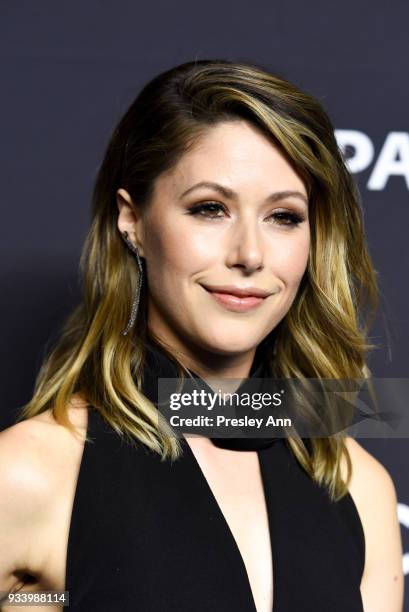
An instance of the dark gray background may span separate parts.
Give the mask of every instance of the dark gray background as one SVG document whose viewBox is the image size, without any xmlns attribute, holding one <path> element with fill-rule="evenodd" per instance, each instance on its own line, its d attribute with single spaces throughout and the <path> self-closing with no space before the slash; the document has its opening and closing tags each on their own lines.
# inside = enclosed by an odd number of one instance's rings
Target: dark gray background
<svg viewBox="0 0 409 612">
<path fill-rule="evenodd" d="M 382 310 L 370 337 L 381 347 L 369 358 L 374 376 L 407 377 L 409 356 L 408 287 L 409 252 L 408 229 L 409 153 L 408 108 L 409 6 L 407 2 L 290 2 L 157 2 L 142 3 L 123 1 L 54 2 L 50 0 L 35 2 L 0 2 L 1 120 L 2 221 L 0 233 L 2 295 L 1 310 L 2 407 L 0 429 L 11 424 L 21 405 L 30 399 L 34 378 L 40 365 L 45 346 L 78 298 L 78 257 L 88 226 L 91 189 L 110 131 L 145 82 L 164 69 L 192 59 L 223 58 L 254 61 L 278 72 L 321 99 L 337 131 L 352 130 L 365 134 L 375 150 L 372 162 L 355 175 L 361 188 L 369 246 L 380 279 L 382 294 Z M 401 510 L 409 511 L 409 484 L 407 478 L 409 440 L 384 440 L 364 439 L 359 441 L 385 465 L 395 481 Z M 385 142 L 391 136 L 402 145 L 394 160 L 400 169 L 378 190 L 367 185 L 378 162 Z M 402 525 L 404 548 L 409 551 L 408 524 Z M 346 158 L 358 154 L 353 147 L 345 151 Z M 385 172 L 386 162 L 381 159 L 379 169 Z"/>
</svg>

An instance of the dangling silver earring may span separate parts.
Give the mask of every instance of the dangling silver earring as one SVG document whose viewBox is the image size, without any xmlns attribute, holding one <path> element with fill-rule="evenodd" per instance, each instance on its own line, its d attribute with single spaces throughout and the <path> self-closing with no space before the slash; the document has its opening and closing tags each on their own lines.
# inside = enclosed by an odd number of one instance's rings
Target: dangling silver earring
<svg viewBox="0 0 409 612">
<path fill-rule="evenodd" d="M 132 328 L 136 320 L 139 305 L 144 272 L 141 257 L 139 254 L 138 249 L 128 238 L 128 232 L 124 231 L 121 235 L 131 251 L 135 254 L 139 271 L 139 275 L 138 282 L 134 298 L 132 305 L 131 312 L 129 320 L 125 329 L 122 333 L 123 336 L 126 336 L 131 328 Z"/>
</svg>

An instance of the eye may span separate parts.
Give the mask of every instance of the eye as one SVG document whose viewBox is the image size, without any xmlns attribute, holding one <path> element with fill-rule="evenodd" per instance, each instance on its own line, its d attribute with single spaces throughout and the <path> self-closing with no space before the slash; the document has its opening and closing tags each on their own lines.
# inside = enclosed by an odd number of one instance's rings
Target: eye
<svg viewBox="0 0 409 612">
<path fill-rule="evenodd" d="M 278 223 L 278 225 L 289 226 L 296 226 L 306 219 L 298 214 L 288 211 L 278 211 L 271 215 Z"/>
<path fill-rule="evenodd" d="M 217 219 L 222 218 L 225 210 L 224 206 L 216 202 L 205 202 L 193 206 L 188 210 L 188 214 L 195 216 L 199 216 L 211 219 Z M 300 224 L 305 218 L 296 213 L 289 211 L 281 210 L 274 213 L 267 218 L 272 218 L 277 225 L 282 226 L 294 227 Z M 217 214 L 218 212 L 222 214 Z"/>
<path fill-rule="evenodd" d="M 189 209 L 189 214 L 195 216 L 201 216 L 213 219 L 222 217 L 222 215 L 218 215 L 212 214 L 218 211 L 224 211 L 224 207 L 220 204 L 216 202 L 205 202 L 207 203 L 202 203 L 194 206 Z"/>
</svg>

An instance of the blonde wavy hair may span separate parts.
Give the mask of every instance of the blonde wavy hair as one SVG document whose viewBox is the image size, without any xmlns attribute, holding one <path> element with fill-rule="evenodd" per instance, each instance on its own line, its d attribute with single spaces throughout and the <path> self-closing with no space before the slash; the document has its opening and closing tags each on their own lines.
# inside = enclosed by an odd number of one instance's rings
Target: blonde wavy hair
<svg viewBox="0 0 409 612">
<path fill-rule="evenodd" d="M 221 60 L 204 60 L 185 63 L 158 75 L 144 87 L 114 129 L 95 181 L 92 204 L 92 221 L 80 258 L 80 276 L 82 299 L 63 324 L 58 339 L 49 347 L 37 377 L 32 398 L 23 408 L 19 421 L 51 408 L 56 420 L 75 433 L 75 429 L 68 417 L 68 407 L 75 397 L 96 408 L 118 434 L 146 445 L 165 459 L 175 460 L 181 453 L 180 443 L 170 429 L 158 425 L 158 409 L 141 392 L 141 376 L 145 358 L 147 291 L 142 293 L 137 321 L 131 333 L 123 335 L 138 278 L 138 268 L 117 227 L 116 191 L 122 186 L 140 206 L 148 206 L 156 177 L 172 168 L 209 127 L 224 121 L 243 119 L 258 127 L 280 151 L 303 180 L 308 191 L 311 238 L 308 266 L 291 308 L 266 341 L 266 354 L 274 377 L 355 379 L 370 378 L 365 356 L 375 345 L 367 344 L 367 334 L 378 305 L 378 285 L 365 239 L 359 193 L 341 155 L 330 119 L 318 101 L 277 74 L 273 74 L 259 65 Z M 309 450 L 302 439 L 288 437 L 287 442 L 302 467 L 318 484 L 327 486 L 332 499 L 339 499 L 346 494 L 351 472 L 351 462 L 344 437 L 312 438 Z M 187 370 L 172 348 L 162 344 L 163 349 L 178 365 L 181 375 Z M 346 458 L 348 475 L 345 482 L 341 476 L 341 456 Z"/>
</svg>

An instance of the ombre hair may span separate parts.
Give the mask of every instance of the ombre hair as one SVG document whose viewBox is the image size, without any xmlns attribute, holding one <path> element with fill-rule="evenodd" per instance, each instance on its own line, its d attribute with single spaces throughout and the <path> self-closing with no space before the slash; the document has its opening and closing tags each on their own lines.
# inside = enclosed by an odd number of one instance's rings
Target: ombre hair
<svg viewBox="0 0 409 612">
<path fill-rule="evenodd" d="M 355 379 L 370 378 L 365 352 L 375 347 L 367 342 L 367 334 L 378 307 L 378 285 L 365 238 L 359 193 L 340 152 L 329 117 L 316 99 L 278 75 L 258 65 L 224 60 L 202 60 L 185 63 L 162 73 L 146 84 L 113 131 L 94 186 L 91 224 L 80 259 L 82 299 L 63 324 L 59 337 L 49 349 L 37 377 L 33 397 L 22 409 L 21 420 L 51 409 L 57 422 L 74 431 L 67 409 L 76 397 L 98 410 L 104 418 L 120 435 L 144 444 L 165 459 L 175 460 L 181 453 L 181 445 L 170 428 L 158 427 L 158 409 L 142 394 L 141 377 L 146 352 L 147 290 L 142 293 L 136 325 L 127 336 L 123 336 L 138 278 L 138 268 L 117 227 L 118 211 L 115 194 L 119 188 L 125 188 L 139 207 L 149 206 L 156 179 L 164 172 L 172 169 L 210 127 L 226 121 L 245 120 L 259 128 L 286 159 L 305 184 L 308 193 L 311 237 L 308 265 L 290 309 L 263 344 L 274 377 Z M 339 499 L 347 493 L 352 467 L 344 437 L 311 438 L 310 450 L 300 438 L 290 437 L 285 440 L 304 469 L 318 484 L 327 486 L 332 499 Z M 187 370 L 173 349 L 161 342 L 163 349 L 178 365 L 180 374 Z M 345 482 L 341 476 L 341 458 L 346 458 L 348 475 Z"/>
</svg>

